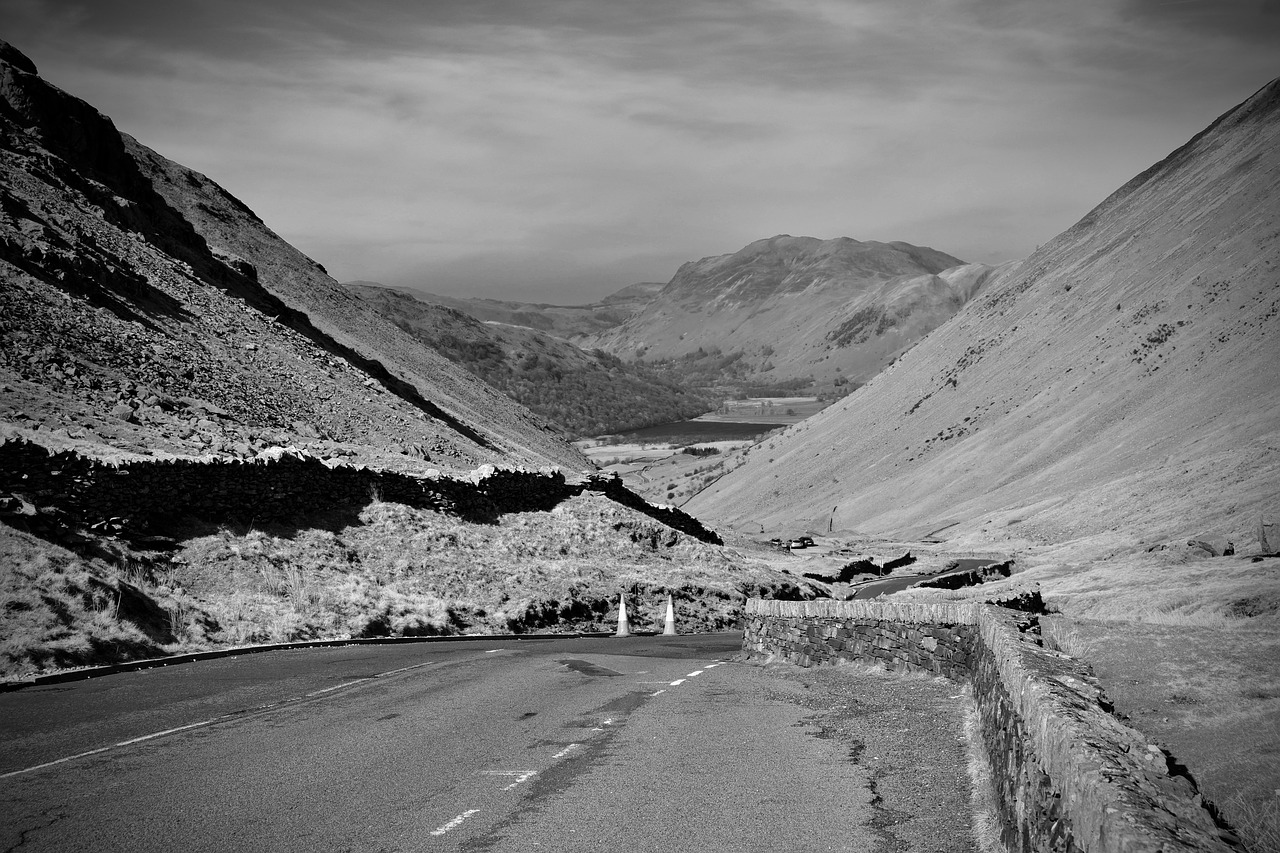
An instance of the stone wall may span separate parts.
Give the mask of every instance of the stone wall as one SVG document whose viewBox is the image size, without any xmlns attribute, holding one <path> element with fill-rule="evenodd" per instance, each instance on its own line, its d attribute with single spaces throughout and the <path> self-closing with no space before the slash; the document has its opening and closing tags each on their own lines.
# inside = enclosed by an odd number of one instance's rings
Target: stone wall
<svg viewBox="0 0 1280 853">
<path fill-rule="evenodd" d="M 754 655 L 772 654 L 802 666 L 864 661 L 902 672 L 929 672 L 961 680 L 972 670 L 975 629 L 972 613 L 947 605 L 919 604 L 880 604 L 872 602 L 822 600 L 805 602 L 749 601 L 744 622 L 744 648 Z"/>
<path fill-rule="evenodd" d="M 971 682 L 979 712 L 982 743 L 991 763 L 1007 848 L 1016 853 L 1051 851 L 1066 853 L 1161 853 L 1239 850 L 1235 837 L 1217 825 L 1192 782 L 1161 749 L 1117 719 L 1086 664 L 1040 646 L 1024 615 L 989 606 L 956 603 L 792 602 L 749 600 L 744 617 L 744 649 L 753 656 L 774 655 L 804 666 L 857 660 L 901 671 L 931 672 Z"/>
<path fill-rule="evenodd" d="M 107 523 L 141 535 L 163 525 L 167 520 L 191 517 L 215 523 L 293 522 L 341 511 L 357 512 L 374 498 L 447 512 L 474 521 L 492 523 L 505 513 L 547 510 L 574 496 L 593 490 L 689 535 L 719 544 L 720 538 L 695 519 L 675 508 L 653 505 L 628 490 L 616 476 L 591 476 L 570 484 L 558 470 L 508 470 L 485 466 L 459 478 L 439 474 L 419 476 L 347 465 L 331 465 L 298 451 L 279 448 L 251 460 L 148 459 L 112 464 L 70 451 L 54 452 L 34 442 L 16 439 L 0 442 L 0 495 L 18 495 L 38 506 L 51 506 L 85 527 Z"/>
</svg>

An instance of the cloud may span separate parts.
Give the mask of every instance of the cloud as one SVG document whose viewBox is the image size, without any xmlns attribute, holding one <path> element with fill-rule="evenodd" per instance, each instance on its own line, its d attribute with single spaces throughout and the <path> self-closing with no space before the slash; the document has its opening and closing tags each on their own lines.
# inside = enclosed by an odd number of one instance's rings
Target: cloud
<svg viewBox="0 0 1280 853">
<path fill-rule="evenodd" d="M 549 301 L 598 296 L 632 280 L 669 278 L 682 260 L 727 252 L 777 232 L 926 243 L 968 259 L 993 260 L 1029 252 L 1270 78 L 1274 44 L 1253 30 L 1269 13 L 1263 3 L 1233 3 L 1219 20 L 1207 4 L 1125 0 L 862 0 L 653 0 L 601 3 L 594 0 L 382 0 L 282 0 L 275 2 L 171 0 L 163 5 L 106 0 L 80 4 L 0 0 L 11 38 L 56 83 L 90 101 L 149 146 L 214 178 L 254 208 L 272 227 L 341 277 Z"/>
</svg>

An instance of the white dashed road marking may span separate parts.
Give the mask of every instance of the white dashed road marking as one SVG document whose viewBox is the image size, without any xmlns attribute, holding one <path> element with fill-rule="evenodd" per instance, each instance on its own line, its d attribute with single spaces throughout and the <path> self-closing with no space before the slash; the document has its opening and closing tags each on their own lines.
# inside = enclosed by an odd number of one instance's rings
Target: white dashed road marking
<svg viewBox="0 0 1280 853">
<path fill-rule="evenodd" d="M 445 834 L 463 823 L 469 817 L 479 812 L 479 809 L 470 809 L 434 830 L 429 833 L 433 836 L 441 836 Z"/>
<path fill-rule="evenodd" d="M 139 736 L 102 747 L 13 771 L 0 774 L 0 780 L 32 772 L 101 753 L 192 729 L 210 726 L 234 718 L 242 718 L 248 715 L 261 713 L 317 697 L 373 680 L 432 665 L 432 663 L 421 663 L 387 671 L 367 678 L 358 679 L 298 696 L 221 715 L 197 722 Z"/>
<path fill-rule="evenodd" d="M 570 743 L 562 750 L 553 756 L 553 760 L 557 760 L 566 756 L 571 752 L 580 747 L 581 745 L 577 743 Z"/>
<path fill-rule="evenodd" d="M 682 679 L 678 679 L 669 683 L 669 686 L 678 686 L 684 683 L 687 680 L 683 678 Z"/>
<path fill-rule="evenodd" d="M 335 691 L 371 680 L 370 678 L 362 678 L 334 686 L 310 692 L 304 695 L 307 698 L 311 698 Z"/>
<path fill-rule="evenodd" d="M 515 781 L 503 788 L 503 790 L 512 790 L 520 784 L 537 775 L 538 771 L 532 770 L 526 770 L 522 771 L 483 771 L 484 775 L 500 776 L 507 777 L 515 777 Z"/>
</svg>

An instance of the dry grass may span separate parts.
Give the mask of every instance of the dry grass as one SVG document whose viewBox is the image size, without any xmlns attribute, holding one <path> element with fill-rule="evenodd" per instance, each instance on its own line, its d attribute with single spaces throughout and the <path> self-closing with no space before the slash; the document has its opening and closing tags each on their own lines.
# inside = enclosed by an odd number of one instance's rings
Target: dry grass
<svg viewBox="0 0 1280 853">
<path fill-rule="evenodd" d="M 1251 853 L 1275 853 L 1280 850 L 1280 788 L 1267 797 L 1265 793 L 1259 796 L 1249 797 L 1242 793 L 1235 795 L 1223 804 L 1223 811 L 1229 814 Z"/>
<path fill-rule="evenodd" d="M 0 673 L 10 675 L 209 647 L 327 638 L 614 629 L 619 593 L 626 593 L 633 629 L 660 629 L 667 592 L 674 593 L 681 632 L 724 629 L 735 626 L 745 597 L 796 589 L 796 580 L 731 549 L 706 545 L 598 495 L 585 495 L 550 511 L 510 514 L 494 525 L 471 524 L 445 514 L 374 500 L 354 520 L 337 520 L 327 528 L 194 528 L 180 533 L 180 546 L 170 561 L 149 565 L 123 557 L 114 565 L 85 559 L 5 527 L 12 554 L 0 555 L 16 569 L 4 578 L 4 645 L 0 647 Z M 119 583 L 133 589 L 134 612 L 119 613 Z"/>
<path fill-rule="evenodd" d="M 222 530 L 188 540 L 179 556 L 184 566 L 174 575 L 184 588 L 206 600 L 222 629 L 253 640 L 284 632 L 291 638 L 339 635 L 425 635 L 480 631 L 521 631 L 542 628 L 605 629 L 616 616 L 616 596 L 623 591 L 636 593 L 636 627 L 647 627 L 667 590 L 684 598 L 682 616 L 687 628 L 718 629 L 732 625 L 748 587 L 776 585 L 782 576 L 719 548 L 707 546 L 602 498 L 589 495 L 549 512 L 511 514 L 495 525 L 472 525 L 442 514 L 376 500 L 364 509 L 357 524 L 337 530 Z M 264 620 L 265 611 L 272 611 L 276 621 Z"/>
<path fill-rule="evenodd" d="M 1001 837 L 1002 822 L 998 810 L 993 770 L 983 744 L 980 728 L 980 718 L 971 686 L 966 685 L 963 694 L 965 703 L 964 726 L 968 771 L 971 784 L 970 801 L 972 830 L 976 844 L 983 853 L 1008 853 L 1007 847 L 1003 843 Z"/>
<path fill-rule="evenodd" d="M 1065 617 L 1050 616 L 1040 618 L 1041 633 L 1044 641 L 1049 647 L 1078 659 L 1087 659 L 1093 644 L 1087 635 L 1077 627 L 1073 621 Z"/>
<path fill-rule="evenodd" d="M 70 552 L 3 527 L 0 531 L 0 564 L 6 568 L 0 576 L 0 674 L 15 674 L 30 668 L 62 668 L 89 665 L 126 657 L 134 657 L 161 652 L 161 645 L 132 622 L 120 620 L 120 595 L 115 572 L 103 562 L 83 559 Z"/>
</svg>

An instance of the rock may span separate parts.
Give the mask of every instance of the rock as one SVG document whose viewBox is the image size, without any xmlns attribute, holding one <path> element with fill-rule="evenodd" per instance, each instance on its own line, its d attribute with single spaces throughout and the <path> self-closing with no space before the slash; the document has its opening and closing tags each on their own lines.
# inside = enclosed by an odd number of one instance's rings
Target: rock
<svg viewBox="0 0 1280 853">
<path fill-rule="evenodd" d="M 1270 519 L 1265 516 L 1259 516 L 1258 535 L 1260 550 L 1262 554 L 1272 554 L 1280 552 L 1280 531 L 1274 519 Z"/>
<path fill-rule="evenodd" d="M 1212 543 L 1202 540 L 1194 540 L 1187 540 L 1187 547 L 1193 551 L 1197 550 L 1205 552 L 1212 557 L 1220 556 L 1220 552 Z"/>
<path fill-rule="evenodd" d="M 300 421 L 294 421 L 291 425 L 294 432 L 301 437 L 314 439 L 319 437 L 319 431 L 312 425 L 308 423 Z"/>
<path fill-rule="evenodd" d="M 112 417 L 128 422 L 136 422 L 135 414 L 133 408 L 126 404 L 120 403 L 111 410 Z"/>
</svg>

